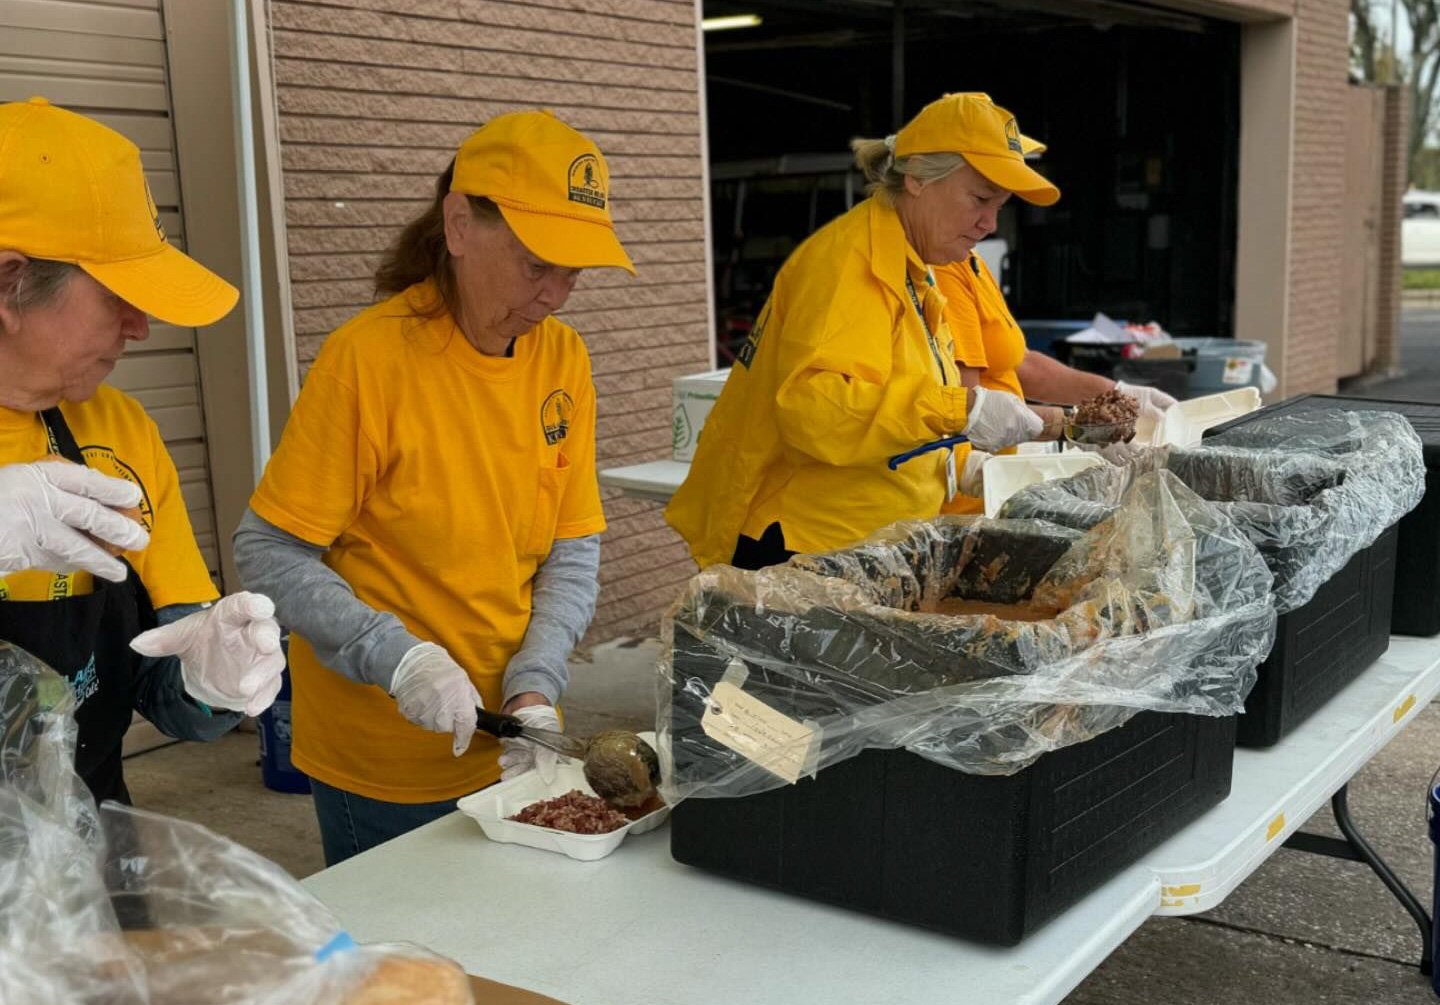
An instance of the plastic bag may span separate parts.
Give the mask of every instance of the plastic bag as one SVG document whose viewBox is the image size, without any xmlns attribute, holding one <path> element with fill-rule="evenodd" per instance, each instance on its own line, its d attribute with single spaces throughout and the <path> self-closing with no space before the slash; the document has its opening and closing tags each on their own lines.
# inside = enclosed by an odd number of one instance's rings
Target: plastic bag
<svg viewBox="0 0 1440 1005">
<path fill-rule="evenodd" d="M 75 729 L 69 687 L 54 671 L 15 646 L 0 642 L 0 1002 L 177 1005 L 315 1003 L 319 1005 L 407 1005 L 472 1002 L 468 980 L 456 965 L 412 946 L 355 946 L 328 911 L 275 864 L 201 826 L 106 802 L 99 810 L 73 768 Z"/>
<path fill-rule="evenodd" d="M 1114 512 L 1131 483 L 1149 471 L 1166 467 L 1203 497 L 1216 503 L 1260 550 L 1275 577 L 1275 605 L 1280 614 L 1302 606 L 1358 552 L 1374 543 L 1382 532 L 1420 502 L 1424 492 L 1425 470 L 1421 441 L 1405 418 L 1393 413 L 1334 410 L 1260 418 L 1213 437 L 1193 448 L 1140 450 L 1124 459 L 1101 454 L 1119 465 L 1089 469 L 1071 478 L 1028 487 L 1010 498 L 999 513 L 1005 518 L 1045 519 L 1079 530 L 1094 526 Z"/>
<path fill-rule="evenodd" d="M 906 748 L 937 763 L 973 773 L 1010 775 L 1045 752 L 1093 737 L 1144 709 L 1225 715 L 1239 712 L 1273 640 L 1275 616 L 1270 600 L 1271 577 L 1256 549 L 1216 510 L 1163 470 L 1137 479 L 1112 519 L 1084 534 L 1046 523 L 958 517 L 895 524 L 854 547 L 751 573 L 716 565 L 695 576 L 665 619 L 659 723 L 665 799 L 742 796 L 775 788 L 870 748 Z M 761 709 L 758 746 L 750 749 L 727 730 L 739 720 L 733 687 Z M 943 611 L 978 601 L 1003 607 L 949 615 Z M 766 709 L 789 720 L 765 721 Z"/>
</svg>

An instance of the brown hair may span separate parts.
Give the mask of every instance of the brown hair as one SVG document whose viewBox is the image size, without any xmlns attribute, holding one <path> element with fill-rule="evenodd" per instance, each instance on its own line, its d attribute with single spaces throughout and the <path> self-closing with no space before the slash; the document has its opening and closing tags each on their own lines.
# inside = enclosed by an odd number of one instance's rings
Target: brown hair
<svg viewBox="0 0 1440 1005">
<path fill-rule="evenodd" d="M 443 203 L 450 191 L 455 164 L 454 158 L 437 178 L 433 201 L 423 214 L 410 222 L 386 251 L 375 274 L 375 294 L 377 298 L 397 294 L 424 280 L 433 280 L 438 294 L 437 302 L 415 307 L 422 316 L 434 318 L 449 312 L 451 317 L 458 317 L 459 305 L 455 279 L 445 239 Z M 492 223 L 504 220 L 498 206 L 488 198 L 467 195 L 472 214 L 477 219 Z"/>
</svg>

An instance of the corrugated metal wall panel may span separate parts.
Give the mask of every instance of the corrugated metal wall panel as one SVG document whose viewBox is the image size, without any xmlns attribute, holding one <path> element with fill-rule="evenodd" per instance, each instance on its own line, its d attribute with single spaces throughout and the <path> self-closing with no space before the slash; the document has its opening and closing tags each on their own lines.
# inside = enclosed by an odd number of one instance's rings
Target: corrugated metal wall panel
<svg viewBox="0 0 1440 1005">
<path fill-rule="evenodd" d="M 546 106 L 597 141 L 612 166 L 612 209 L 620 237 L 640 270 L 635 280 L 608 270 L 586 272 L 561 316 L 584 336 L 594 359 L 599 411 L 599 460 L 602 467 L 668 456 L 671 440 L 670 379 L 709 367 L 703 177 L 695 2 L 689 0 L 489 0 L 270 0 L 297 354 L 303 371 L 330 332 L 370 303 L 372 268 L 396 232 L 428 203 L 435 176 L 474 127 L 503 112 Z M 650 630 L 693 567 L 655 505 L 607 494 L 601 596 L 590 639 Z"/>
<path fill-rule="evenodd" d="M 140 147 L 142 163 L 168 237 L 177 247 L 185 248 L 178 175 L 166 77 L 165 32 L 158 0 L 107 0 L 103 4 L 63 0 L 0 0 L 0 101 L 22 100 L 39 93 L 56 103 L 91 116 L 128 137 Z M 180 472 L 182 489 L 193 526 L 212 575 L 218 578 L 219 565 L 193 329 L 155 323 L 148 340 L 130 345 L 110 381 L 140 401 L 157 423 Z"/>
</svg>

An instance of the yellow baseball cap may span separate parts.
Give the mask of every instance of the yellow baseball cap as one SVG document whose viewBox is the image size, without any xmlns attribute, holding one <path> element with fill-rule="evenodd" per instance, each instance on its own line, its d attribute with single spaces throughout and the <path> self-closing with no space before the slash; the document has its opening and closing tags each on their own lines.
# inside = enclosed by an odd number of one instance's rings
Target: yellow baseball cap
<svg viewBox="0 0 1440 1005">
<path fill-rule="evenodd" d="M 897 134 L 894 151 L 896 158 L 923 153 L 949 152 L 961 154 L 967 162 L 994 184 L 1009 190 L 1030 203 L 1045 206 L 1055 203 L 1061 197 L 1058 188 L 1025 163 L 1024 156 L 1044 149 L 1044 145 L 1021 134 L 1013 114 L 994 104 L 987 94 L 969 92 L 948 94 L 928 105 Z"/>
<path fill-rule="evenodd" d="M 451 190 L 487 198 L 496 203 L 513 232 L 534 255 L 548 262 L 571 268 L 614 266 L 636 273 L 634 266 L 615 235 L 609 208 L 609 170 L 596 144 L 546 110 L 510 113 L 493 119 L 466 139 L 457 153 Z"/>
<path fill-rule="evenodd" d="M 0 250 L 14 250 L 31 257 L 74 263 L 114 294 L 160 320 L 180 326 L 204 326 L 221 318 L 235 305 L 239 293 L 233 286 L 168 243 L 142 168 L 138 147 L 117 132 L 88 118 L 50 104 L 44 97 L 32 97 L 29 101 L 0 104 Z"/>
</svg>

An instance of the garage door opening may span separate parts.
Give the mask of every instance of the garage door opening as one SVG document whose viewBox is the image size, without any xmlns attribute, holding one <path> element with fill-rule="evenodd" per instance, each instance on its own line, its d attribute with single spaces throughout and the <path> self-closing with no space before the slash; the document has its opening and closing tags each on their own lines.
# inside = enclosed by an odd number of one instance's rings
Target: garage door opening
<svg viewBox="0 0 1440 1005">
<path fill-rule="evenodd" d="M 1010 200 L 995 237 L 1006 242 L 1002 280 L 1016 318 L 1087 319 L 1098 310 L 1129 321 L 1157 321 L 1176 335 L 1232 335 L 1234 321 L 1239 122 L 1240 33 L 1237 25 L 1120 2 L 856 0 L 705 0 L 705 17 L 758 14 L 758 27 L 705 32 L 705 46 L 719 365 L 731 362 L 786 255 L 811 232 L 864 196 L 862 178 L 849 168 L 848 141 L 855 136 L 884 137 L 945 91 L 984 91 L 1015 113 L 1024 130 L 1050 146 L 1036 166 L 1061 187 L 1063 199 L 1047 210 Z"/>
</svg>

